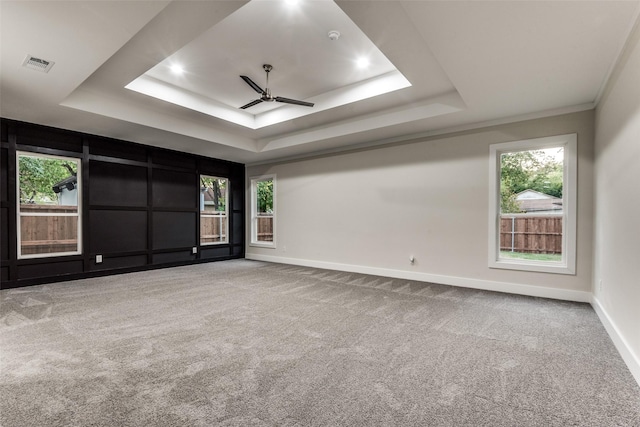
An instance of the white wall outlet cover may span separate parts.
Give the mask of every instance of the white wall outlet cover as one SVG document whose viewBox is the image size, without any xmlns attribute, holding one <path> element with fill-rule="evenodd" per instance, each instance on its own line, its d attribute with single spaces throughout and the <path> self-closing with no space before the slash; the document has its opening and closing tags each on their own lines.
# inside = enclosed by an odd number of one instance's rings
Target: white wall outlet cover
<svg viewBox="0 0 640 427">
<path fill-rule="evenodd" d="M 197 247 L 193 247 L 192 249 L 192 253 L 195 254 L 197 254 Z"/>
<path fill-rule="evenodd" d="M 101 263 L 103 262 L 103 258 L 102 255 L 96 255 L 96 259 L 95 262 L 97 263 Z"/>
</svg>

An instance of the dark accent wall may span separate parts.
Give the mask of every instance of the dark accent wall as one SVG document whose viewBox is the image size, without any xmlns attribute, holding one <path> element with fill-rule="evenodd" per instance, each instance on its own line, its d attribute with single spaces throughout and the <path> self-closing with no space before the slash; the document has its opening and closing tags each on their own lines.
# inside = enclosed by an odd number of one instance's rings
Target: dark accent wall
<svg viewBox="0 0 640 427">
<path fill-rule="evenodd" d="M 0 119 L 0 287 L 5 288 L 118 273 L 244 257 L 244 165 L 235 163 L 86 134 L 4 119 Z M 17 237 L 16 150 L 80 158 L 82 163 L 82 254 L 77 255 L 24 259 L 17 259 Z M 199 213 L 199 174 L 228 178 L 230 183 L 229 200 L 229 244 L 199 245 L 200 218 Z M 95 263 L 97 254 L 103 255 L 103 263 Z M 191 252 L 195 246 L 197 253 Z"/>
</svg>

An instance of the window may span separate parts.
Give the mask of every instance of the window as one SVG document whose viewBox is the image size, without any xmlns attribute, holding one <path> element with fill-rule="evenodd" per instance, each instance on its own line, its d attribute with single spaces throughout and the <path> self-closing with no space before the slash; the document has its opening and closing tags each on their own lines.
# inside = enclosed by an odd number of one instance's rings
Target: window
<svg viewBox="0 0 640 427">
<path fill-rule="evenodd" d="M 251 179 L 251 210 L 252 214 L 251 227 L 251 244 L 257 246 L 275 247 L 275 175 L 271 175 Z"/>
<path fill-rule="evenodd" d="M 489 267 L 568 274 L 575 274 L 576 240 L 576 220 L 577 138 L 575 134 L 550 137 L 496 144 L 491 145 L 489 235 Z"/>
<path fill-rule="evenodd" d="M 81 254 L 81 218 L 80 211 L 81 177 L 80 168 L 81 164 L 79 159 L 22 152 L 17 152 L 17 189 L 19 201 L 17 211 L 19 230 L 17 238 L 18 244 L 18 258 L 31 258 L 77 254 Z"/>
<path fill-rule="evenodd" d="M 200 189 L 200 245 L 228 243 L 228 197 L 229 181 L 225 178 L 202 175 L 200 177 L 201 186 Z"/>
</svg>

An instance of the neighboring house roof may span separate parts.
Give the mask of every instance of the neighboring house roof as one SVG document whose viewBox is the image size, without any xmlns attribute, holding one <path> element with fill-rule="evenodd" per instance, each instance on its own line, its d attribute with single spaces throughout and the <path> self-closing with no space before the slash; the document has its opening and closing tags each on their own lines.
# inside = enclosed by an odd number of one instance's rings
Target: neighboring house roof
<svg viewBox="0 0 640 427">
<path fill-rule="evenodd" d="M 561 212 L 563 208 L 562 199 L 557 197 L 533 190 L 524 190 L 516 195 L 516 200 L 518 201 L 520 208 L 523 212 Z"/>
<path fill-rule="evenodd" d="M 555 199 L 556 197 L 534 190 L 528 189 L 516 194 L 516 200 L 535 199 Z"/>
<path fill-rule="evenodd" d="M 52 186 L 54 193 L 59 193 L 65 188 L 70 191 L 73 190 L 76 186 L 77 181 L 77 177 L 75 176 L 70 176 L 56 183 Z"/>
<path fill-rule="evenodd" d="M 215 199 L 214 200 L 213 188 L 209 187 L 204 188 L 203 186 L 203 191 L 200 192 L 204 195 L 204 199 L 205 203 L 211 202 L 212 203 L 213 203 Z"/>
</svg>

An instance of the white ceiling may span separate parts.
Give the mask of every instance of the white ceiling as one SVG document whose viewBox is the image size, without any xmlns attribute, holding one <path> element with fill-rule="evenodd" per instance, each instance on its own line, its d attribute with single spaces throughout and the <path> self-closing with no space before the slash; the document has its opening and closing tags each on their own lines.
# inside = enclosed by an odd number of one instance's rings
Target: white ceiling
<svg viewBox="0 0 640 427">
<path fill-rule="evenodd" d="M 128 88 L 148 89 L 142 92 L 211 115 L 214 106 L 222 110 L 218 117 L 252 128 L 262 127 L 332 108 L 411 85 L 384 55 L 333 1 L 312 1 L 302 4 L 257 0 L 246 4 L 138 78 Z M 267 83 L 262 64 L 274 65 L 269 84 L 274 96 L 290 97 L 315 103 L 314 108 L 294 107 L 275 102 L 264 102 L 247 110 L 238 110 L 242 106 L 260 96 L 238 76 L 245 74 L 264 89 Z M 334 42 L 328 36 L 328 32 L 339 28 L 340 38 Z M 361 56 L 370 60 L 370 66 L 361 68 L 356 63 Z M 262 114 L 275 109 L 280 109 L 277 119 L 263 120 L 275 113 Z M 177 74 L 171 70 L 174 65 L 180 65 L 185 71 Z M 188 102 L 190 96 L 195 96 L 193 104 Z M 366 83 L 367 91 L 358 90 Z M 378 81 L 379 90 L 373 87 Z M 260 123 L 253 123 L 257 117 Z"/>
<path fill-rule="evenodd" d="M 292 9 L 281 0 L 233 1 L 5 1 L 0 2 L 1 31 L 0 116 L 164 147 L 248 164 L 398 140 L 498 122 L 587 109 L 594 106 L 640 10 L 640 1 L 338 1 L 336 15 L 318 13 L 318 8 L 330 0 L 302 0 Z M 318 109 L 265 102 L 245 112 L 236 108 L 259 96 L 237 76 L 244 73 L 264 88 L 263 63 L 274 64 L 269 84 L 275 95 L 316 102 Z M 143 75 L 170 91 L 174 103 L 124 88 Z M 27 53 L 56 63 L 48 74 L 21 67 Z M 216 113 L 222 105 L 230 115 L 245 114 L 261 126 L 239 125 Z M 360 98 L 385 88 L 390 80 L 407 78 L 410 86 L 365 99 Z M 372 59 L 372 67 L 363 72 L 352 63 L 365 49 Z M 181 76 L 168 75 L 166 65 L 175 61 L 184 62 L 185 73 Z M 339 30 L 343 36 L 335 42 L 327 37 L 328 30 Z"/>
</svg>

